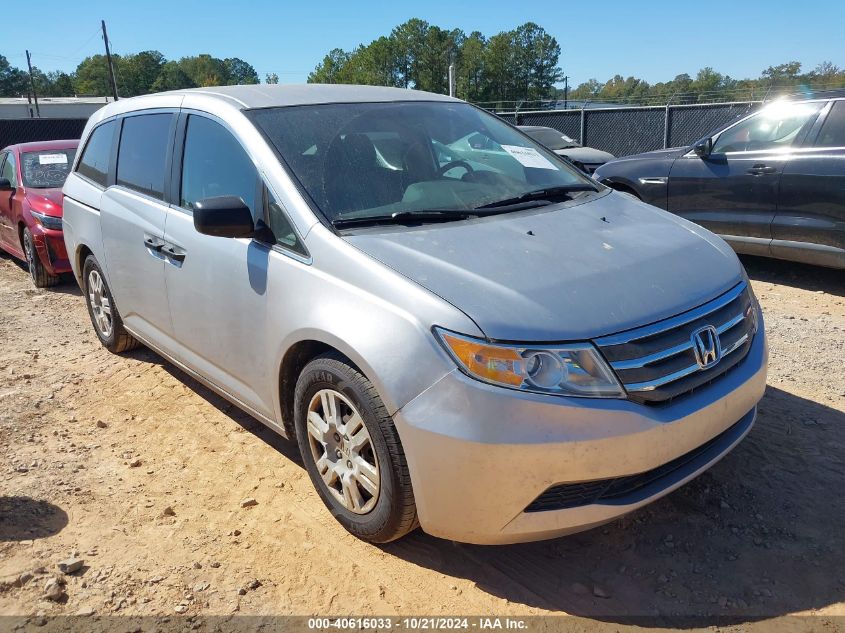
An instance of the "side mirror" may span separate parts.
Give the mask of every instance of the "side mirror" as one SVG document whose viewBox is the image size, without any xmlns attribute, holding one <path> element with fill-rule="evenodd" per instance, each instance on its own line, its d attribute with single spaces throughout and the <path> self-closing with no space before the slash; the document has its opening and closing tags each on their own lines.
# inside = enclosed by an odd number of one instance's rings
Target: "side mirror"
<svg viewBox="0 0 845 633">
<path fill-rule="evenodd" d="M 693 147 L 693 152 L 701 158 L 705 158 L 711 155 L 713 146 L 712 138 L 707 138 L 696 143 Z"/>
<path fill-rule="evenodd" d="M 252 237 L 255 231 L 255 225 L 250 210 L 241 198 L 236 196 L 221 196 L 204 199 L 196 202 L 193 207 L 193 215 L 194 227 L 199 233 L 212 236 L 234 238 Z"/>
<path fill-rule="evenodd" d="M 11 184 L 9 180 L 5 178 L 0 178 L 0 191 L 10 191 L 14 189 Z"/>
</svg>

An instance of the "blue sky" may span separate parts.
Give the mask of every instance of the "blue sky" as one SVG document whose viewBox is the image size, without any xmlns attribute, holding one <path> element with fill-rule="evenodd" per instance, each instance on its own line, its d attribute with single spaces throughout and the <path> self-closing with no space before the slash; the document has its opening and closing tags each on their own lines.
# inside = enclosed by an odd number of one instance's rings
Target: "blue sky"
<svg viewBox="0 0 845 633">
<path fill-rule="evenodd" d="M 310 2 L 151 0 L 122 2 L 118 0 L 87 0 L 79 3 L 44 0 L 16 5 L 15 19 L 7 24 L 0 42 L 0 52 L 14 65 L 25 67 L 24 49 L 30 48 L 34 64 L 43 70 L 73 70 L 85 56 L 103 51 L 98 22 L 105 18 L 115 53 L 157 49 L 169 59 L 206 52 L 219 57 L 239 57 L 254 65 L 262 79 L 267 72 L 276 72 L 283 83 L 303 82 L 329 48 L 350 48 L 389 32 L 393 26 L 415 16 L 447 29 L 455 27 L 488 35 L 534 20 L 557 38 L 562 48 L 561 63 L 573 86 L 592 77 L 603 81 L 615 74 L 634 75 L 651 82 L 667 80 L 682 72 L 693 73 L 707 65 L 736 78 L 755 77 L 767 66 L 792 60 L 802 61 L 807 71 L 825 59 L 845 67 L 842 27 L 845 22 L 845 3 L 840 0 L 768 0 L 724 1 L 720 0 L 630 1 L 516 0 L 395 2 L 322 0 Z"/>
</svg>

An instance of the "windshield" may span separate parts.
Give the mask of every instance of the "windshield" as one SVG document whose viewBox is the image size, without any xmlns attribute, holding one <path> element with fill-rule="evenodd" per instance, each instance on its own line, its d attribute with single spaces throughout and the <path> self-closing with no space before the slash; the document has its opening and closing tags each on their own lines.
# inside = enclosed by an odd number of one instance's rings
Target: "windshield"
<svg viewBox="0 0 845 633">
<path fill-rule="evenodd" d="M 494 116 L 463 103 L 437 102 L 405 102 L 397 103 L 360 103 L 294 106 L 255 110 L 248 113 L 257 126 L 264 131 L 317 207 L 332 222 L 359 217 L 386 217 L 435 209 L 465 211 L 547 188 L 599 186 L 562 163 L 556 156 Z"/>
<path fill-rule="evenodd" d="M 523 131 L 531 137 L 549 149 L 554 150 L 563 149 L 580 146 L 575 140 L 554 129 L 553 128 L 523 128 Z"/>
<path fill-rule="evenodd" d="M 28 188 L 61 188 L 65 182 L 76 153 L 76 148 L 71 149 L 61 149 L 22 153 L 21 173 L 24 186 Z"/>
</svg>

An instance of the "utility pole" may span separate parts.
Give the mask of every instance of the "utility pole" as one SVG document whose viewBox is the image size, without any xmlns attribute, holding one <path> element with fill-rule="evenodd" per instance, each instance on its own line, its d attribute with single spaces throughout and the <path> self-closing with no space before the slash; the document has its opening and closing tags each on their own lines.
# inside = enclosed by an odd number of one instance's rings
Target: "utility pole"
<svg viewBox="0 0 845 633">
<path fill-rule="evenodd" d="M 568 109 L 568 81 L 569 77 L 565 75 L 564 80 L 564 109 Z"/>
<path fill-rule="evenodd" d="M 114 70 L 109 46 L 109 42 L 107 34 L 106 27 L 104 20 L 101 20 L 101 23 L 107 61 L 114 102 L 118 100 L 118 94 Z"/>
<path fill-rule="evenodd" d="M 449 95 L 451 97 L 455 97 L 456 88 L 455 81 L 455 65 L 450 63 L 448 71 Z"/>
<path fill-rule="evenodd" d="M 36 114 L 39 119 L 40 117 L 40 113 L 33 74 L 31 62 L 30 52 L 26 49 L 26 55 L 29 72 L 30 84 L 35 106 Z"/>
</svg>

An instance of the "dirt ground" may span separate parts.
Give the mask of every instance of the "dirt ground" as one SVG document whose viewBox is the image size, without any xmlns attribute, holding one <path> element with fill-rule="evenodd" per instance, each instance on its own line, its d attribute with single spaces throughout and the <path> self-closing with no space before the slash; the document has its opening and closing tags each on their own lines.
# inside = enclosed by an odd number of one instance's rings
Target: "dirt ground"
<svg viewBox="0 0 845 633">
<path fill-rule="evenodd" d="M 98 344 L 78 289 L 72 282 L 50 290 L 34 290 L 24 269 L 6 256 L 0 259 L 0 615 L 94 614 L 93 618 L 114 614 L 205 617 L 232 614 L 404 615 L 408 614 L 575 615 L 583 630 L 624 624 L 632 616 L 660 616 L 656 627 L 673 627 L 689 616 L 730 616 L 735 624 L 762 620 L 772 627 L 788 614 L 822 614 L 826 630 L 836 630 L 837 615 L 845 616 L 845 427 L 845 273 L 760 259 L 744 260 L 764 309 L 771 350 L 769 386 L 755 428 L 740 446 L 706 474 L 663 500 L 603 528 L 549 542 L 501 547 L 468 546 L 432 538 L 418 531 L 402 541 L 378 548 L 350 537 L 325 511 L 299 461 L 295 444 L 278 437 L 147 350 L 114 357 Z M 57 576 L 57 562 L 75 555 L 85 560 L 81 571 Z M 56 600 L 44 599 L 45 585 L 57 577 Z M 244 498 L 255 498 L 257 505 L 243 508 Z"/>
</svg>

